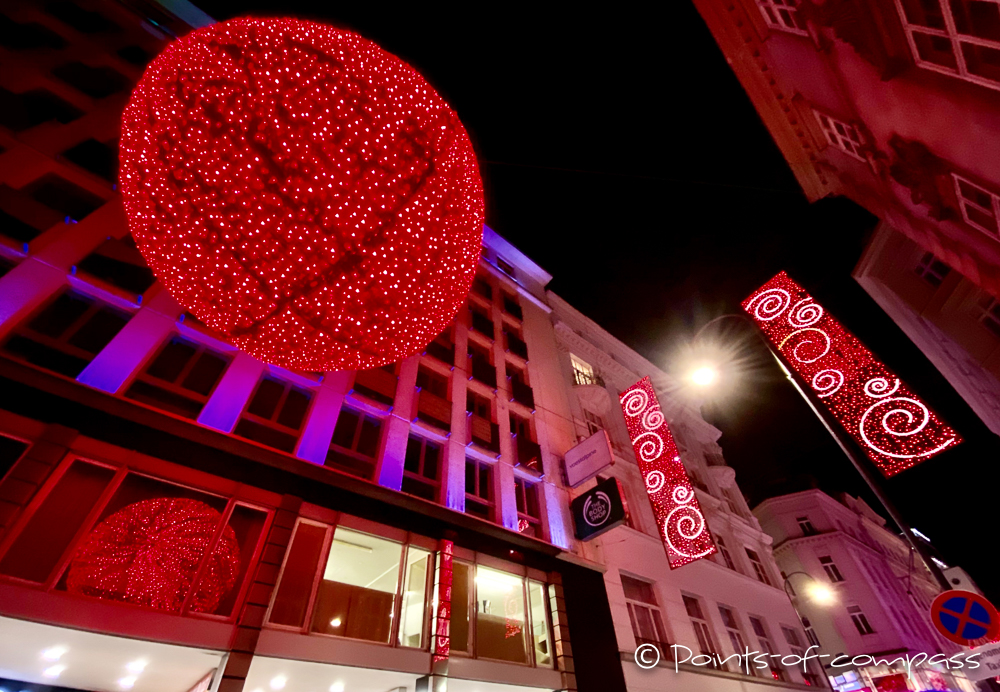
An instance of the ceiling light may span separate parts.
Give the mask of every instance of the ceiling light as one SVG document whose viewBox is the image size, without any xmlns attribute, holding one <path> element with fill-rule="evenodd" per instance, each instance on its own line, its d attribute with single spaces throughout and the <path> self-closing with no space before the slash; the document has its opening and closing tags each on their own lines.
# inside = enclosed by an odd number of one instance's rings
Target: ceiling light
<svg viewBox="0 0 1000 692">
<path fill-rule="evenodd" d="M 279 690 L 284 688 L 287 682 L 287 677 L 280 675 L 275 677 L 270 681 L 270 685 L 271 689 L 275 690 Z"/>
<path fill-rule="evenodd" d="M 126 665 L 127 670 L 132 673 L 137 674 L 141 674 L 144 670 L 148 663 L 145 659 L 140 659 L 131 662 Z"/>
<path fill-rule="evenodd" d="M 337 617 L 330 621 L 330 625 L 335 628 L 339 628 L 341 626 L 342 622 L 341 618 Z"/>
<path fill-rule="evenodd" d="M 45 660 L 56 661 L 68 651 L 67 647 L 63 646 L 54 646 L 42 651 L 41 655 Z"/>
<path fill-rule="evenodd" d="M 329 687 L 329 692 L 344 692 L 345 686 L 342 681 L 336 681 Z"/>
<path fill-rule="evenodd" d="M 66 666 L 60 664 L 51 666 L 43 671 L 43 676 L 50 678 L 57 678 L 66 668 Z"/>
<path fill-rule="evenodd" d="M 122 678 L 118 680 L 118 685 L 123 689 L 131 689 L 137 681 L 137 676 L 128 676 Z"/>
</svg>

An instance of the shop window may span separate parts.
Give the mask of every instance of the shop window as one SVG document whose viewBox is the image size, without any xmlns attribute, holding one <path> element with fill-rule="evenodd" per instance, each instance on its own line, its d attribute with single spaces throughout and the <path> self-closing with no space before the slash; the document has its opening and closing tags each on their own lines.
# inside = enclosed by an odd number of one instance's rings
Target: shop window
<svg viewBox="0 0 1000 692">
<path fill-rule="evenodd" d="M 67 0 L 60 0 L 47 3 L 46 8 L 47 13 L 80 32 L 88 34 L 108 32 L 121 30 L 118 25 L 98 12 L 85 10 L 75 3 Z"/>
<path fill-rule="evenodd" d="M 735 614 L 731 608 L 721 605 L 718 606 L 723 625 L 730 640 L 731 645 L 734 651 L 738 654 L 742 654 L 746 648 L 746 644 L 737 619 Z M 751 672 L 756 670 L 751 667 Z"/>
<path fill-rule="evenodd" d="M 400 624 L 397 643 L 401 646 L 415 648 L 423 648 L 428 639 L 425 602 L 428 585 L 431 579 L 433 565 L 430 552 L 411 545 L 408 549 L 404 572 L 405 579 L 401 604 Z"/>
<path fill-rule="evenodd" d="M 41 24 L 36 22 L 22 23 L 17 22 L 4 15 L 0 14 L 0 45 L 15 51 L 43 48 L 59 49 L 65 47 L 66 41 L 56 33 Z"/>
<path fill-rule="evenodd" d="M 216 352 L 203 345 L 175 336 L 166 342 L 155 357 L 137 377 L 126 393 L 126 397 L 190 419 L 196 419 L 200 413 L 231 360 L 228 356 Z"/>
<path fill-rule="evenodd" d="M 545 585 L 539 582 L 528 580 L 528 589 L 532 634 L 531 643 L 533 648 L 534 660 L 535 665 L 540 667 L 545 666 L 547 667 L 553 665 L 552 652 L 551 624 L 548 619 L 548 610 L 546 606 Z"/>
<path fill-rule="evenodd" d="M 20 132 L 53 120 L 65 124 L 79 118 L 84 112 L 47 90 L 36 89 L 21 93 L 14 93 L 0 87 L 0 125 L 16 132 Z"/>
<path fill-rule="evenodd" d="M 523 312 L 517 297 L 506 292 L 503 292 L 503 309 L 506 314 L 518 320 L 523 320 Z"/>
<path fill-rule="evenodd" d="M 541 515 L 537 483 L 528 482 L 520 478 L 515 478 L 515 495 L 518 518 L 518 531 L 523 534 L 539 538 L 541 537 Z"/>
<path fill-rule="evenodd" d="M 123 75 L 112 68 L 106 66 L 94 67 L 78 61 L 74 61 L 57 67 L 52 70 L 52 75 L 83 93 L 95 99 L 101 99 L 123 90 L 129 85 L 129 80 Z"/>
<path fill-rule="evenodd" d="M 800 0 L 756 0 L 759 9 L 769 27 L 801 35 L 808 35 L 805 22 L 802 17 L 799 8 Z"/>
<path fill-rule="evenodd" d="M 807 516 L 803 516 L 796 519 L 799 527 L 802 532 L 803 536 L 808 536 L 815 535 L 818 533 Z"/>
<path fill-rule="evenodd" d="M 762 619 L 754 616 L 749 616 L 750 623 L 759 643 L 761 652 L 768 655 L 768 662 L 770 674 L 773 679 L 783 681 L 788 681 L 787 676 L 779 664 L 779 658 L 775 658 L 773 655 L 778 653 L 770 639 Z"/>
<path fill-rule="evenodd" d="M 375 461 L 378 454 L 382 429 L 382 420 L 369 414 L 363 413 L 345 406 L 339 413 L 330 448 L 326 460 L 326 465 L 336 468 L 356 476 L 370 480 L 374 477 Z"/>
<path fill-rule="evenodd" d="M 130 64 L 141 67 L 145 66 L 153 57 L 150 52 L 138 45 L 129 45 L 122 48 L 117 51 L 118 56 Z"/>
<path fill-rule="evenodd" d="M 728 548 L 725 544 L 724 540 L 721 535 L 716 535 L 716 543 L 720 554 L 725 564 L 730 570 L 737 571 L 734 561 Z"/>
<path fill-rule="evenodd" d="M 50 173 L 24 187 L 24 191 L 37 202 L 59 213 L 65 217 L 75 221 L 80 221 L 104 204 L 104 200 L 54 173 Z"/>
<path fill-rule="evenodd" d="M 320 582 L 317 589 L 310 628 L 312 632 L 336 635 L 356 639 L 389 643 L 403 546 L 396 542 L 343 528 L 336 527 Z"/>
<path fill-rule="evenodd" d="M 493 486 L 494 478 L 493 464 L 467 457 L 465 464 L 465 490 L 466 494 L 465 507 L 465 512 L 493 522 L 495 503 Z"/>
<path fill-rule="evenodd" d="M 268 512 L 256 508 L 137 473 L 121 473 L 112 468 L 82 460 L 73 460 L 20 532 L 0 562 L 0 574 L 39 584 L 55 581 L 55 588 L 82 596 L 137 605 L 174 613 L 195 612 L 231 615 L 263 534 Z M 94 512 L 98 515 L 93 525 L 80 530 Z"/>
<path fill-rule="evenodd" d="M 873 634 L 874 630 L 867 619 L 866 615 L 862 611 L 860 607 L 855 605 L 856 606 L 848 606 L 847 610 L 850 615 L 851 619 L 859 634 L 864 635 Z"/>
<path fill-rule="evenodd" d="M 748 548 L 744 549 L 753 566 L 756 577 L 764 584 L 771 585 L 771 583 L 764 566 L 757 552 Z"/>
<path fill-rule="evenodd" d="M 686 595 L 682 595 L 685 608 L 695 632 L 698 644 L 699 653 L 716 658 L 716 648 L 709 629 L 708 622 L 703 614 L 700 602 L 696 597 Z"/>
<path fill-rule="evenodd" d="M 992 192 L 979 186 L 960 176 L 953 173 L 956 191 L 965 222 L 988 235 L 995 240 L 1000 239 L 1000 228 L 997 223 L 1000 218 L 1000 197 Z"/>
<path fill-rule="evenodd" d="M 434 443 L 411 434 L 407 443 L 401 491 L 432 501 L 437 501 L 440 483 L 441 447 Z"/>
<path fill-rule="evenodd" d="M 272 376 L 265 376 L 260 382 L 235 429 L 234 434 L 289 453 L 293 451 L 313 397 L 312 392 Z"/>
<path fill-rule="evenodd" d="M 27 449 L 30 445 L 26 442 L 2 435 L 0 435 L 0 482 L 2 480 Z"/>
<path fill-rule="evenodd" d="M 637 645 L 650 644 L 658 647 L 664 655 L 669 647 L 660 611 L 652 584 L 621 574 L 621 581 L 625 597 L 632 629 Z"/>
<path fill-rule="evenodd" d="M 90 138 L 72 147 L 61 154 L 63 158 L 100 177 L 112 183 L 117 182 L 118 172 L 118 147 L 117 140 L 109 144 L 100 142 L 95 139 Z"/>
<path fill-rule="evenodd" d="M 927 251 L 922 257 L 915 269 L 915 273 L 927 283 L 934 287 L 940 286 L 951 271 L 950 267 L 935 257 L 933 253 Z"/>
<path fill-rule="evenodd" d="M 823 568 L 831 582 L 841 582 L 845 580 L 833 560 L 831 556 L 820 556 L 819 560 L 823 567 Z"/>
<path fill-rule="evenodd" d="M 128 322 L 130 316 L 90 297 L 68 291 L 61 294 L 38 314 L 26 324 L 19 326 L 3 346 L 4 351 L 26 362 L 69 377 L 75 378 Z"/>
<path fill-rule="evenodd" d="M 109 239 L 77 264 L 77 270 L 130 293 L 142 295 L 152 286 L 156 279 L 138 250 L 130 234 L 122 239 Z"/>
</svg>

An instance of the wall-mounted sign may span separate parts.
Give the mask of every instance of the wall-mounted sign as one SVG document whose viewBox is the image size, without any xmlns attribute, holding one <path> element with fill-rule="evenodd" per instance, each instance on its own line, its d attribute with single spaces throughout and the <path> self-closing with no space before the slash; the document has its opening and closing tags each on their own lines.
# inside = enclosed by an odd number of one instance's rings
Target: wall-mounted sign
<svg viewBox="0 0 1000 692">
<path fill-rule="evenodd" d="M 783 272 L 774 277 L 743 302 L 743 307 L 775 348 L 812 389 L 822 404 L 842 425 L 886 476 L 892 476 L 961 442 L 959 435 L 939 418 L 852 334 L 848 331 L 792 279 Z"/>
<path fill-rule="evenodd" d="M 599 483 L 592 489 L 574 499 L 571 504 L 577 539 L 590 540 L 623 523 L 627 517 L 617 479 L 609 478 Z"/>
<path fill-rule="evenodd" d="M 667 554 L 669 566 L 674 569 L 716 552 L 716 547 L 709 531 L 690 480 L 683 465 L 671 433 L 666 423 L 650 379 L 646 377 L 620 395 L 620 401 L 634 450 Z"/>
<path fill-rule="evenodd" d="M 600 430 L 568 451 L 564 457 L 566 474 L 568 485 L 575 488 L 596 475 L 605 468 L 614 463 L 612 450 L 607 433 L 603 430 Z"/>
</svg>

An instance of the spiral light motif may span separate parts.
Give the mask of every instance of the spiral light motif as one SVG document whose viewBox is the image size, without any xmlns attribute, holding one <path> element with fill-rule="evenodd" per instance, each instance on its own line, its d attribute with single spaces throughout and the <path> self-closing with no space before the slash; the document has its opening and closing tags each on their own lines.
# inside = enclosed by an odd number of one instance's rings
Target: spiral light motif
<svg viewBox="0 0 1000 692">
<path fill-rule="evenodd" d="M 778 317 L 787 309 L 791 302 L 791 296 L 787 291 L 777 288 L 772 288 L 757 294 L 747 307 L 748 311 L 752 308 L 757 319 L 763 321 L 769 321 Z"/>
<path fill-rule="evenodd" d="M 824 311 L 821 306 L 813 302 L 811 297 L 800 300 L 796 303 L 789 312 L 787 320 L 790 325 L 795 328 L 803 328 L 811 326 L 816 323 L 822 318 Z"/>
<path fill-rule="evenodd" d="M 626 415 L 631 416 L 636 416 L 643 412 L 648 406 L 648 397 L 645 391 L 638 388 L 634 388 L 621 396 L 621 402 Z"/>
<path fill-rule="evenodd" d="M 812 386 L 818 393 L 818 398 L 825 398 L 831 396 L 840 389 L 844 382 L 844 375 L 840 370 L 834 369 L 826 369 L 816 373 L 812 380 Z"/>
<path fill-rule="evenodd" d="M 814 332 L 819 334 L 823 339 L 823 347 L 817 346 L 820 342 L 811 338 L 804 338 L 796 344 L 792 350 L 793 357 L 800 363 L 813 363 L 823 357 L 830 351 L 831 345 L 831 341 L 826 332 L 817 328 L 809 327 L 794 331 L 787 336 L 779 345 L 778 349 L 781 350 L 787 342 L 798 334 L 803 334 L 809 332 Z M 811 349 L 822 348 L 822 352 L 814 357 L 810 358 L 799 353 L 799 349 L 808 345 L 812 345 Z"/>
<path fill-rule="evenodd" d="M 694 498 L 694 494 L 692 490 L 683 485 L 679 485 L 674 488 L 672 494 L 673 500 L 679 504 L 685 504 L 689 502 Z"/>
<path fill-rule="evenodd" d="M 890 396 L 896 392 L 900 386 L 900 379 L 895 379 L 894 385 L 890 388 L 888 379 L 884 377 L 876 377 L 866 382 L 864 386 L 865 394 L 873 398 L 882 398 Z"/>
<path fill-rule="evenodd" d="M 674 534 L 687 541 L 693 541 L 706 532 L 706 525 L 703 515 L 695 508 L 685 504 L 674 508 L 667 516 L 664 522 L 664 533 L 669 547 L 675 552 L 685 558 L 696 559 L 710 554 L 716 550 L 710 541 L 708 547 L 702 551 L 696 553 L 688 552 L 678 547 L 672 539 Z"/>
<path fill-rule="evenodd" d="M 652 462 L 659 458 L 664 449 L 664 441 L 657 433 L 649 431 L 640 434 L 634 438 L 633 445 L 638 451 L 641 460 L 645 462 Z"/>
<path fill-rule="evenodd" d="M 920 402 L 908 397 L 896 397 L 892 398 L 882 398 L 867 409 L 860 419 L 859 428 L 861 436 L 866 444 L 876 451 L 887 456 L 900 459 L 910 459 L 933 455 L 954 443 L 955 439 L 951 438 L 932 449 L 913 454 L 903 454 L 889 451 L 878 446 L 869 436 L 866 425 L 870 425 L 869 416 L 874 410 L 887 404 L 896 406 L 882 413 L 880 424 L 881 432 L 895 438 L 902 438 L 914 435 L 922 431 L 930 421 L 929 409 Z M 917 416 L 908 408 L 903 407 L 903 403 L 911 405 L 919 410 L 920 422 L 916 423 Z M 903 425 L 898 422 L 905 418 Z"/>
<path fill-rule="evenodd" d="M 642 426 L 648 431 L 655 431 L 666 421 L 661 410 L 655 409 L 650 409 L 642 416 Z"/>
<path fill-rule="evenodd" d="M 665 485 L 665 476 L 663 472 L 659 470 L 653 470 L 646 475 L 645 481 L 646 489 L 649 494 L 653 494 L 659 491 Z"/>
</svg>

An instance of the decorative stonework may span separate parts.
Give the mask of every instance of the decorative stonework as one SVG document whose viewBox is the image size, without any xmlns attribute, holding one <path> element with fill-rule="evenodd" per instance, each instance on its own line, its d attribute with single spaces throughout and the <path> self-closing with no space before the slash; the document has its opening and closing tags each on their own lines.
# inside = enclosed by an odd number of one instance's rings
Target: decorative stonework
<svg viewBox="0 0 1000 692">
<path fill-rule="evenodd" d="M 950 170 L 945 161 L 932 153 L 927 146 L 918 141 L 905 140 L 897 134 L 888 141 L 893 153 L 892 162 L 889 167 L 889 174 L 893 180 L 910 190 L 911 201 L 917 205 L 924 204 L 928 206 L 930 216 L 938 221 L 958 218 L 957 210 L 951 205 L 951 193 Z"/>
</svg>

